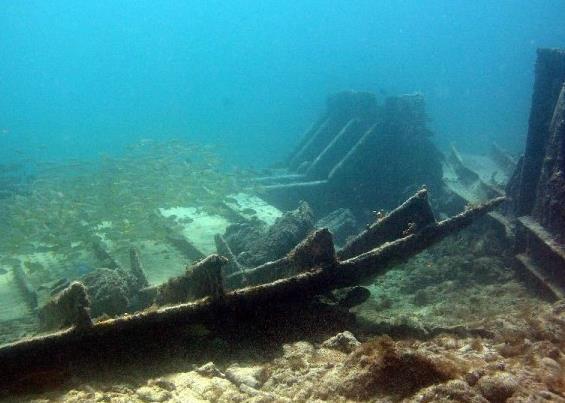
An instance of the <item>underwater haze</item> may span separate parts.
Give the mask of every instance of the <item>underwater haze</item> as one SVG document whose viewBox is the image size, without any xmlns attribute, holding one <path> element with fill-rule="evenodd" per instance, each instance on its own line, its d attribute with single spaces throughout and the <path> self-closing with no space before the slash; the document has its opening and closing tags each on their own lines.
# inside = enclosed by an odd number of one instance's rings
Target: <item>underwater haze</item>
<svg viewBox="0 0 565 403">
<path fill-rule="evenodd" d="M 565 0 L 94 0 L 0 0 L 0 401 L 179 401 L 518 402 L 565 401 L 565 79 Z"/>
<path fill-rule="evenodd" d="M 218 145 L 218 150 L 229 163 L 246 166 L 265 167 L 284 157 L 324 106 L 327 94 L 346 89 L 374 91 L 380 98 L 417 91 L 424 94 L 437 144 L 456 143 L 460 149 L 478 151 L 493 140 L 516 155 L 524 146 L 536 48 L 560 46 L 565 38 L 565 4 L 562 0 L 432 1 L 109 1 L 83 2 L 69 1 L 6 1 L 0 9 L 0 160 L 96 159 L 100 153 L 116 153 L 126 145 L 145 139 L 179 139 Z"/>
</svg>

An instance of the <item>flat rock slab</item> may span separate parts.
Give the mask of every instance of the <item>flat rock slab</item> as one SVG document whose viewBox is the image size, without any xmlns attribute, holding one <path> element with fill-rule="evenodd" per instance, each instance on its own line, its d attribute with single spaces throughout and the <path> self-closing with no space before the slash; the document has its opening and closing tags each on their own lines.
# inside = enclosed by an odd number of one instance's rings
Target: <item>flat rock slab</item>
<svg viewBox="0 0 565 403">
<path fill-rule="evenodd" d="M 204 255 L 208 255 L 216 252 L 216 248 L 214 238 L 215 234 L 224 234 L 227 227 L 233 223 L 230 219 L 221 215 L 208 213 L 203 207 L 183 207 L 179 206 L 171 208 L 160 208 L 159 212 L 164 218 L 173 219 L 182 229 L 181 234 L 197 249 Z M 282 212 L 276 208 L 270 205 L 260 198 L 256 196 L 245 193 L 239 193 L 228 196 L 223 203 L 231 210 L 237 214 L 247 219 L 258 219 L 269 225 L 273 224 L 277 218 L 282 217 Z"/>
<path fill-rule="evenodd" d="M 178 250 L 168 243 L 151 240 L 145 240 L 132 243 L 139 251 L 144 272 L 150 285 L 156 285 L 165 282 L 169 279 L 183 274 L 187 265 L 191 263 L 188 258 L 184 257 Z M 124 267 L 129 269 L 130 265 L 129 253 L 122 253 L 117 259 Z"/>
<path fill-rule="evenodd" d="M 182 226 L 182 235 L 196 247 L 201 252 L 205 255 L 208 255 L 216 252 L 214 237 L 217 234 L 224 234 L 225 230 L 231 223 L 228 219 L 219 215 L 211 214 L 207 213 L 204 209 L 196 207 L 174 207 L 172 208 L 160 208 L 159 211 L 162 216 L 166 218 L 173 218 L 175 222 Z"/>
<path fill-rule="evenodd" d="M 0 276 L 0 326 L 2 326 L 2 322 L 21 318 L 31 314 L 30 308 L 28 306 L 25 299 L 16 284 L 13 273 L 10 269 L 9 271 L 1 275 Z"/>
<path fill-rule="evenodd" d="M 462 154 L 463 161 L 467 167 L 476 172 L 485 183 L 491 183 L 492 178 L 498 183 L 504 185 L 508 182 L 509 178 L 503 169 L 497 165 L 497 164 L 490 156 L 480 155 Z"/>
<path fill-rule="evenodd" d="M 276 219 L 282 216 L 283 212 L 256 196 L 240 192 L 240 193 L 229 195 L 224 202 L 228 207 L 244 217 L 248 219 L 256 218 L 262 221 L 268 225 L 272 225 Z"/>
</svg>

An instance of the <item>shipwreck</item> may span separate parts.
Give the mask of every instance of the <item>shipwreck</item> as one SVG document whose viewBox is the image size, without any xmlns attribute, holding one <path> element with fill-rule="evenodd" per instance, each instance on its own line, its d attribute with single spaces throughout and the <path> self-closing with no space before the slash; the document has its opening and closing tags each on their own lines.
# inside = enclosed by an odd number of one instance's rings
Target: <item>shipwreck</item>
<svg viewBox="0 0 565 403">
<path fill-rule="evenodd" d="M 564 298 L 565 250 L 563 246 L 565 222 L 565 128 L 565 52 L 558 50 L 539 50 L 526 153 L 518 162 L 494 144 L 489 159 L 497 173 L 478 171 L 454 148 L 444 157 L 431 143 L 423 95 L 417 94 L 388 98 L 380 105 L 373 94 L 349 91 L 329 96 L 326 109 L 306 133 L 290 156 L 265 176 L 254 178 L 251 187 L 261 187 L 261 198 L 254 199 L 254 213 L 263 213 L 263 223 L 248 215 L 250 209 L 234 207 L 233 198 L 221 206 L 230 224 L 203 241 L 192 239 L 189 233 L 176 232 L 163 217 L 154 217 L 169 233 L 168 242 L 194 263 L 176 273 L 163 268 L 167 278 L 149 282 L 142 253 L 134 247 L 129 252 L 129 263 L 115 256 L 105 243 L 93 236 L 91 247 L 101 266 L 78 281 L 62 281 L 51 284 L 47 294 L 34 288 L 23 267 L 14 266 L 12 276 L 20 297 L 38 319 L 44 333 L 0 346 L 0 378 L 3 388 L 25 388 L 27 380 L 55 372 L 69 376 L 79 365 L 124 357 L 139 357 L 149 353 L 160 354 L 170 346 L 185 342 L 188 329 L 198 324 L 227 333 L 242 323 L 251 323 L 266 330 L 274 320 L 291 322 L 298 312 L 333 305 L 338 313 L 363 302 L 369 294 L 362 286 L 393 267 L 484 217 L 500 230 L 518 269 L 538 282 L 554 298 Z M 239 206 L 253 197 L 240 195 Z"/>
</svg>

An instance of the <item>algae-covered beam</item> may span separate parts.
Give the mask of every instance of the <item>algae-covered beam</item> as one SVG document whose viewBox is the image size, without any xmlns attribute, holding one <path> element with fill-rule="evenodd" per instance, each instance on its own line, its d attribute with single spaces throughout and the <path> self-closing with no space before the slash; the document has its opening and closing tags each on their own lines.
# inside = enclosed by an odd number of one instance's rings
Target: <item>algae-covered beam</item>
<svg viewBox="0 0 565 403">
<path fill-rule="evenodd" d="M 378 246 L 385 242 L 400 238 L 415 231 L 435 222 L 434 214 L 428 201 L 428 193 L 426 189 L 422 189 L 415 194 L 398 207 L 383 217 L 377 217 L 377 221 L 369 225 L 367 229 L 363 231 L 348 242 L 342 249 L 337 252 L 337 256 L 341 260 L 347 259 L 365 252 Z"/>
<path fill-rule="evenodd" d="M 251 179 L 253 183 L 267 186 L 270 185 L 283 184 L 287 184 L 292 183 L 298 181 L 298 182 L 306 180 L 306 175 L 302 174 L 280 174 L 282 175 L 267 176 L 263 177 L 259 177 Z"/>
<path fill-rule="evenodd" d="M 565 82 L 565 49 L 538 49 L 535 71 L 535 81 L 533 91 L 525 153 L 519 176 L 519 184 L 516 194 L 512 195 L 515 216 L 521 216 L 531 214 L 536 198 L 536 191 L 545 156 L 545 151 L 550 134 L 550 126 L 555 106 L 559 96 L 563 82 Z"/>
<path fill-rule="evenodd" d="M 238 261 L 236 257 L 232 251 L 230 247 L 221 234 L 216 234 L 214 237 L 215 242 L 216 250 L 219 255 L 223 256 L 228 259 L 228 264 L 224 266 L 223 271 L 224 275 L 229 275 L 233 273 L 237 273 L 241 272 L 245 269 Z"/>
<path fill-rule="evenodd" d="M 95 256 L 105 265 L 103 266 L 112 269 L 117 269 L 121 267 L 118 263 L 110 253 L 100 238 L 95 236 L 92 241 L 92 245 Z"/>
<path fill-rule="evenodd" d="M 311 133 L 308 137 L 308 139 L 302 146 L 294 155 L 290 160 L 288 165 L 290 169 L 294 170 L 297 169 L 300 164 L 312 151 L 313 145 L 317 143 L 320 138 L 327 136 L 326 133 L 332 131 L 335 122 L 333 122 L 331 117 L 328 117 L 318 126 L 316 130 Z"/>
<path fill-rule="evenodd" d="M 311 179 L 325 179 L 334 166 L 345 153 L 358 139 L 363 133 L 362 128 L 362 124 L 359 119 L 351 119 L 328 144 L 319 155 L 315 158 L 306 171 L 306 176 Z"/>
<path fill-rule="evenodd" d="M 21 292 L 24 297 L 30 308 L 35 309 L 38 307 L 38 298 L 37 293 L 30 281 L 27 275 L 21 266 L 19 264 L 13 267 L 13 275 L 16 282 Z"/>
<path fill-rule="evenodd" d="M 132 247 L 130 250 L 130 268 L 131 272 L 137 281 L 137 287 L 138 289 L 149 286 L 149 284 L 144 271 L 139 252 L 137 248 Z"/>
<path fill-rule="evenodd" d="M 336 281 L 340 283 L 338 287 L 358 284 L 370 278 L 384 273 L 390 267 L 419 253 L 448 236 L 457 232 L 473 223 L 478 218 L 484 215 L 504 202 L 506 198 L 498 197 L 472 207 L 457 215 L 439 222 L 435 222 L 408 236 L 384 244 L 370 251 L 341 262 L 339 266 L 340 275 L 336 276 Z"/>
<path fill-rule="evenodd" d="M 201 259 L 206 256 L 191 243 L 185 236 L 181 234 L 175 233 L 172 230 L 171 233 L 167 235 L 166 240 L 172 245 L 187 258 L 191 260 L 196 260 Z"/>
<path fill-rule="evenodd" d="M 375 131 L 378 123 L 376 123 L 368 129 L 351 148 L 331 170 L 328 175 L 328 180 L 332 181 L 333 180 L 340 177 L 345 170 L 351 165 L 357 163 L 357 158 L 364 148 L 367 142 L 370 137 L 375 135 Z"/>
<path fill-rule="evenodd" d="M 198 299 L 207 296 L 211 296 L 218 297 L 224 294 L 222 275 L 221 273 L 222 269 L 228 262 L 227 258 L 217 255 L 211 255 L 187 268 L 185 274 L 171 279 L 165 283 L 157 287 L 155 302 L 161 305 L 179 303 L 185 301 Z"/>
<path fill-rule="evenodd" d="M 328 118 L 327 113 L 323 113 L 325 114 L 320 115 L 318 119 L 314 122 L 302 136 L 299 142 L 292 153 L 288 158 L 289 159 L 285 162 L 289 165 L 295 160 L 296 156 L 300 153 L 304 147 L 310 140 L 313 135 L 319 130 L 322 125 L 326 124 Z"/>
<path fill-rule="evenodd" d="M 546 145 L 542 168 L 538 182 L 536 195 L 532 214 L 539 222 L 554 235 L 560 239 L 563 244 L 565 240 L 565 168 L 565 82 L 561 89 L 560 94 L 554 109 L 553 115 L 549 129 L 550 133 Z"/>
<path fill-rule="evenodd" d="M 327 229 L 321 229 L 313 232 L 282 258 L 277 260 L 268 262 L 252 269 L 234 273 L 226 278 L 225 282 L 228 288 L 236 289 L 245 286 L 268 283 L 284 277 L 288 277 L 315 267 L 326 266 L 331 266 L 336 264 L 336 259 L 334 246 L 331 234 Z"/>
<path fill-rule="evenodd" d="M 56 295 L 44 306 L 40 309 L 39 313 L 40 325 L 42 329 L 47 330 L 59 329 L 71 325 L 81 329 L 89 327 L 93 324 L 90 314 L 90 303 L 86 288 L 81 282 L 73 282 L 66 288 L 61 291 Z"/>
</svg>

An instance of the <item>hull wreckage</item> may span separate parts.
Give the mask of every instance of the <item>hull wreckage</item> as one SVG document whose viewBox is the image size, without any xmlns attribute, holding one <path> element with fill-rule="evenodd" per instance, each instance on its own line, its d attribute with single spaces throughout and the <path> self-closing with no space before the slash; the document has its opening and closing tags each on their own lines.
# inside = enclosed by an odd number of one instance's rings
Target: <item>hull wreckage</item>
<svg viewBox="0 0 565 403">
<path fill-rule="evenodd" d="M 196 240 L 190 230 L 178 233 L 171 229 L 167 240 L 191 263 L 182 274 L 168 267 L 147 270 L 136 248 L 130 250 L 129 267 L 103 243 L 93 238 L 93 252 L 104 265 L 73 282 L 62 281 L 51 284 L 50 299 L 41 299 L 21 266 L 13 268 L 13 278 L 23 298 L 36 314 L 45 334 L 0 346 L 0 379 L 3 386 L 25 389 L 38 377 L 68 375 L 82 364 L 139 358 L 151 352 L 163 355 L 168 346 L 190 343 L 190 330 L 200 325 L 219 333 L 228 332 L 244 322 L 266 333 L 275 320 L 287 324 L 301 312 L 337 304 L 336 318 L 367 299 L 370 291 L 361 287 L 400 263 L 484 217 L 499 228 L 517 265 L 558 299 L 563 297 L 565 190 L 564 180 L 565 52 L 557 50 L 539 50 L 526 155 L 518 162 L 494 144 L 490 156 L 480 159 L 459 154 L 455 147 L 444 157 L 429 140 L 423 97 L 419 94 L 388 98 L 382 106 L 371 93 L 345 92 L 329 97 L 326 109 L 285 162 L 267 176 L 255 178 L 253 186 L 262 188 L 262 200 L 240 194 L 228 199 L 221 208 L 230 219 L 203 217 L 194 208 L 188 220 L 212 232 Z M 164 211 L 155 220 L 161 226 L 163 217 L 182 219 L 176 211 Z M 369 222 L 360 232 L 357 222 Z M 249 217 L 250 211 L 262 217 Z"/>
<path fill-rule="evenodd" d="M 424 183 L 437 198 L 443 190 L 442 179 L 441 155 L 429 138 L 432 134 L 426 125 L 428 120 L 423 96 L 419 93 L 387 98 L 381 106 L 372 93 L 345 91 L 329 97 L 325 111 L 318 120 L 304 135 L 302 140 L 278 172 L 273 175 L 256 179 L 264 188 L 263 197 L 273 204 L 285 209 L 292 208 L 301 200 L 307 200 L 314 210 L 322 216 L 345 206 L 355 212 L 371 211 L 376 201 L 383 209 L 392 209 L 402 200 L 408 197 Z"/>
<path fill-rule="evenodd" d="M 525 154 L 519 161 L 517 168 L 507 186 L 507 194 L 513 199 L 507 209 L 507 214 L 515 224 L 516 232 L 515 254 L 517 266 L 551 295 L 555 298 L 565 298 L 565 51 L 554 49 L 539 49 L 536 67 L 536 74 Z"/>
<path fill-rule="evenodd" d="M 175 337 L 183 327 L 201 323 L 213 325 L 226 319 L 241 321 L 251 320 L 261 313 L 281 304 L 300 306 L 311 303 L 316 296 L 326 294 L 338 289 L 357 286 L 383 273 L 394 264 L 407 259 L 444 238 L 468 226 L 476 219 L 497 207 L 505 200 L 501 197 L 470 208 L 459 214 L 439 222 L 435 220 L 424 189 L 418 192 L 395 210 L 371 224 L 336 253 L 330 232 L 326 229 L 315 230 L 283 258 L 254 268 L 233 273 L 224 278 L 222 270 L 235 262 L 216 254 L 209 256 L 186 270 L 185 274 L 151 290 L 140 289 L 140 293 L 153 295 L 153 300 L 166 304 L 187 298 L 198 298 L 192 301 L 148 308 L 134 314 L 93 322 L 89 313 L 89 302 L 83 285 L 77 282 L 73 283 L 48 304 L 45 314 L 58 317 L 61 325 L 72 325 L 68 329 L 10 344 L 0 348 L 0 378 L 5 383 L 15 382 L 31 374 L 76 366 L 82 362 L 106 358 L 121 351 L 139 354 L 156 343 L 163 344 L 175 342 Z M 139 264 L 133 259 L 132 267 L 139 271 Z M 412 230 L 398 237 L 407 227 Z"/>
</svg>

